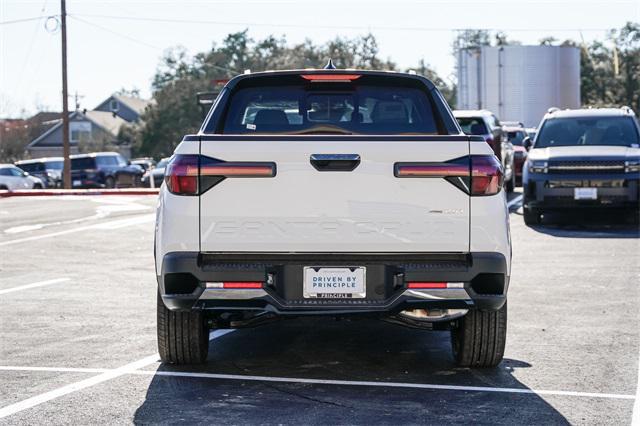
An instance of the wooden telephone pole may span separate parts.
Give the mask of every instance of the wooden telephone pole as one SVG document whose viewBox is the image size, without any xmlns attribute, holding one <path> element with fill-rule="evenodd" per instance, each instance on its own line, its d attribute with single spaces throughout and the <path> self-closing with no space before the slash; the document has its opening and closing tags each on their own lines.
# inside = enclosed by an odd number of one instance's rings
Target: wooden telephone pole
<svg viewBox="0 0 640 426">
<path fill-rule="evenodd" d="M 71 173 L 70 154 L 69 131 L 68 91 L 67 82 L 67 48 L 66 25 L 66 7 L 65 0 L 61 0 L 61 27 L 62 49 L 62 97 L 63 101 L 62 124 L 62 131 L 63 153 L 64 160 L 63 175 L 63 184 L 65 189 L 71 189 Z"/>
</svg>

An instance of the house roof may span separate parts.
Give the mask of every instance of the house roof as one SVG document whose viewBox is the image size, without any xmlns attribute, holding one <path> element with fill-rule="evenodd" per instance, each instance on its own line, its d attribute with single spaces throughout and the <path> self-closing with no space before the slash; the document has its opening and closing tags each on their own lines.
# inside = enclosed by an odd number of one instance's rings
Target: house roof
<svg viewBox="0 0 640 426">
<path fill-rule="evenodd" d="M 115 94 L 111 96 L 121 103 L 125 105 L 134 111 L 139 115 L 141 115 L 147 107 L 153 103 L 153 101 L 119 94 Z"/>
<path fill-rule="evenodd" d="M 115 137 L 118 133 L 123 124 L 127 124 L 127 121 L 121 118 L 121 117 L 110 112 L 98 111 L 87 111 L 81 114 L 85 116 L 85 117 L 105 130 L 111 134 Z"/>
<path fill-rule="evenodd" d="M 69 121 L 79 121 L 74 119 L 78 117 L 83 118 L 91 122 L 114 137 L 116 137 L 122 125 L 129 123 L 120 117 L 110 112 L 98 111 L 88 111 L 84 112 L 76 111 L 69 114 Z M 62 119 L 58 123 L 51 127 L 45 132 L 28 144 L 28 147 L 33 147 L 38 145 L 42 140 L 62 126 Z"/>
</svg>

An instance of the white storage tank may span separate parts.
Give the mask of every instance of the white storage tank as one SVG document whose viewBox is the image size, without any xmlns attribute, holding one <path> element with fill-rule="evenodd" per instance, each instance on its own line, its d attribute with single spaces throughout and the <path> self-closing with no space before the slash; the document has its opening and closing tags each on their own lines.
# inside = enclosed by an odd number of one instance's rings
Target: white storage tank
<svg viewBox="0 0 640 426">
<path fill-rule="evenodd" d="M 457 109 L 486 109 L 492 111 L 503 121 L 521 121 L 527 127 L 536 127 L 548 109 L 552 107 L 565 108 L 577 108 L 581 107 L 580 92 L 580 50 L 575 47 L 545 46 L 508 46 L 494 47 L 484 46 L 479 48 L 463 49 L 458 52 L 457 65 L 458 82 L 457 91 Z"/>
</svg>

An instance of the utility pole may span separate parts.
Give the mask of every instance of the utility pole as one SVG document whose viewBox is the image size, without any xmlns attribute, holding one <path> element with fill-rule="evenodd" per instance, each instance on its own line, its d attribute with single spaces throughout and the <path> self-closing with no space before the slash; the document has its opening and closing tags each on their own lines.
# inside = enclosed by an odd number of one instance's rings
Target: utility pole
<svg viewBox="0 0 640 426">
<path fill-rule="evenodd" d="M 66 25 L 66 9 L 65 0 L 61 0 L 61 27 L 62 49 L 62 97 L 63 101 L 62 124 L 62 131 L 63 153 L 64 160 L 63 175 L 63 185 L 65 189 L 71 189 L 71 172 L 70 155 L 69 132 L 68 90 L 67 83 L 67 48 Z"/>
</svg>

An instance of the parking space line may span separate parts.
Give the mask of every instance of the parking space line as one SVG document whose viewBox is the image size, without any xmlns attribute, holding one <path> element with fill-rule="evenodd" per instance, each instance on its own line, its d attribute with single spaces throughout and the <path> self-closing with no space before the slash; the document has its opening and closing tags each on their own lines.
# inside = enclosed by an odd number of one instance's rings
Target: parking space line
<svg viewBox="0 0 640 426">
<path fill-rule="evenodd" d="M 40 367 L 18 366 L 0 366 L 0 371 L 14 371 L 37 372 L 55 372 L 84 373 L 102 373 L 112 371 L 112 369 L 100 368 L 86 368 L 64 367 Z"/>
<path fill-rule="evenodd" d="M 635 400 L 633 408 L 631 426 L 640 426 L 640 352 L 639 350 L 638 371 L 638 378 L 636 391 Z"/>
<path fill-rule="evenodd" d="M 513 207 L 516 206 L 516 208 L 520 206 L 518 204 L 522 202 L 523 198 L 523 195 L 521 194 L 519 195 L 507 203 L 507 206 L 509 210 Z"/>
<path fill-rule="evenodd" d="M 18 291 L 39 287 L 70 281 L 70 278 L 59 278 L 57 279 L 47 280 L 24 285 L 11 288 L 5 289 L 0 290 L 0 295 Z"/>
<path fill-rule="evenodd" d="M 21 401 L 2 408 L 0 408 L 0 419 L 14 414 L 52 400 L 83 389 L 111 380 L 158 361 L 160 356 L 156 354 L 123 366 L 77 382 L 69 384 L 53 390 Z"/>
<path fill-rule="evenodd" d="M 568 396 L 613 399 L 635 400 L 637 396 L 630 394 L 621 394 L 551 390 L 539 390 L 524 388 L 508 388 L 429 384 L 393 382 L 358 381 L 314 379 L 279 377 L 200 373 L 167 371 L 157 371 L 135 370 L 129 374 L 142 375 L 153 375 L 179 377 L 204 378 L 209 379 L 289 383 L 353 386 L 376 387 L 406 388 L 435 390 L 458 391 L 485 392 L 510 393 L 558 396 Z"/>
<path fill-rule="evenodd" d="M 115 369 L 36 367 L 8 366 L 0 366 L 0 371 L 64 372 L 87 373 L 103 373 L 97 376 L 87 379 L 21 402 L 19 407 L 12 409 L 9 414 L 5 414 L 13 405 L 0 409 L 0 418 L 64 395 L 124 375 L 164 376 L 171 377 L 194 378 L 222 380 L 309 384 L 347 386 L 400 388 L 453 391 L 499 393 L 508 393 L 534 395 L 560 396 L 607 399 L 635 400 L 634 409 L 638 403 L 637 395 L 625 394 L 590 392 L 517 388 L 488 387 L 394 382 L 358 381 L 261 376 L 224 374 L 170 371 L 139 370 L 142 368 L 157 361 L 159 356 L 155 355 L 125 366 Z"/>
<path fill-rule="evenodd" d="M 62 231 L 28 237 L 0 242 L 0 246 L 5 246 L 19 243 L 26 242 L 59 236 L 83 231 L 90 230 L 108 230 L 117 229 L 128 226 L 150 222 L 152 222 L 155 218 L 155 214 L 144 214 L 146 215 L 141 215 L 130 218 L 101 223 L 69 229 Z"/>
</svg>

